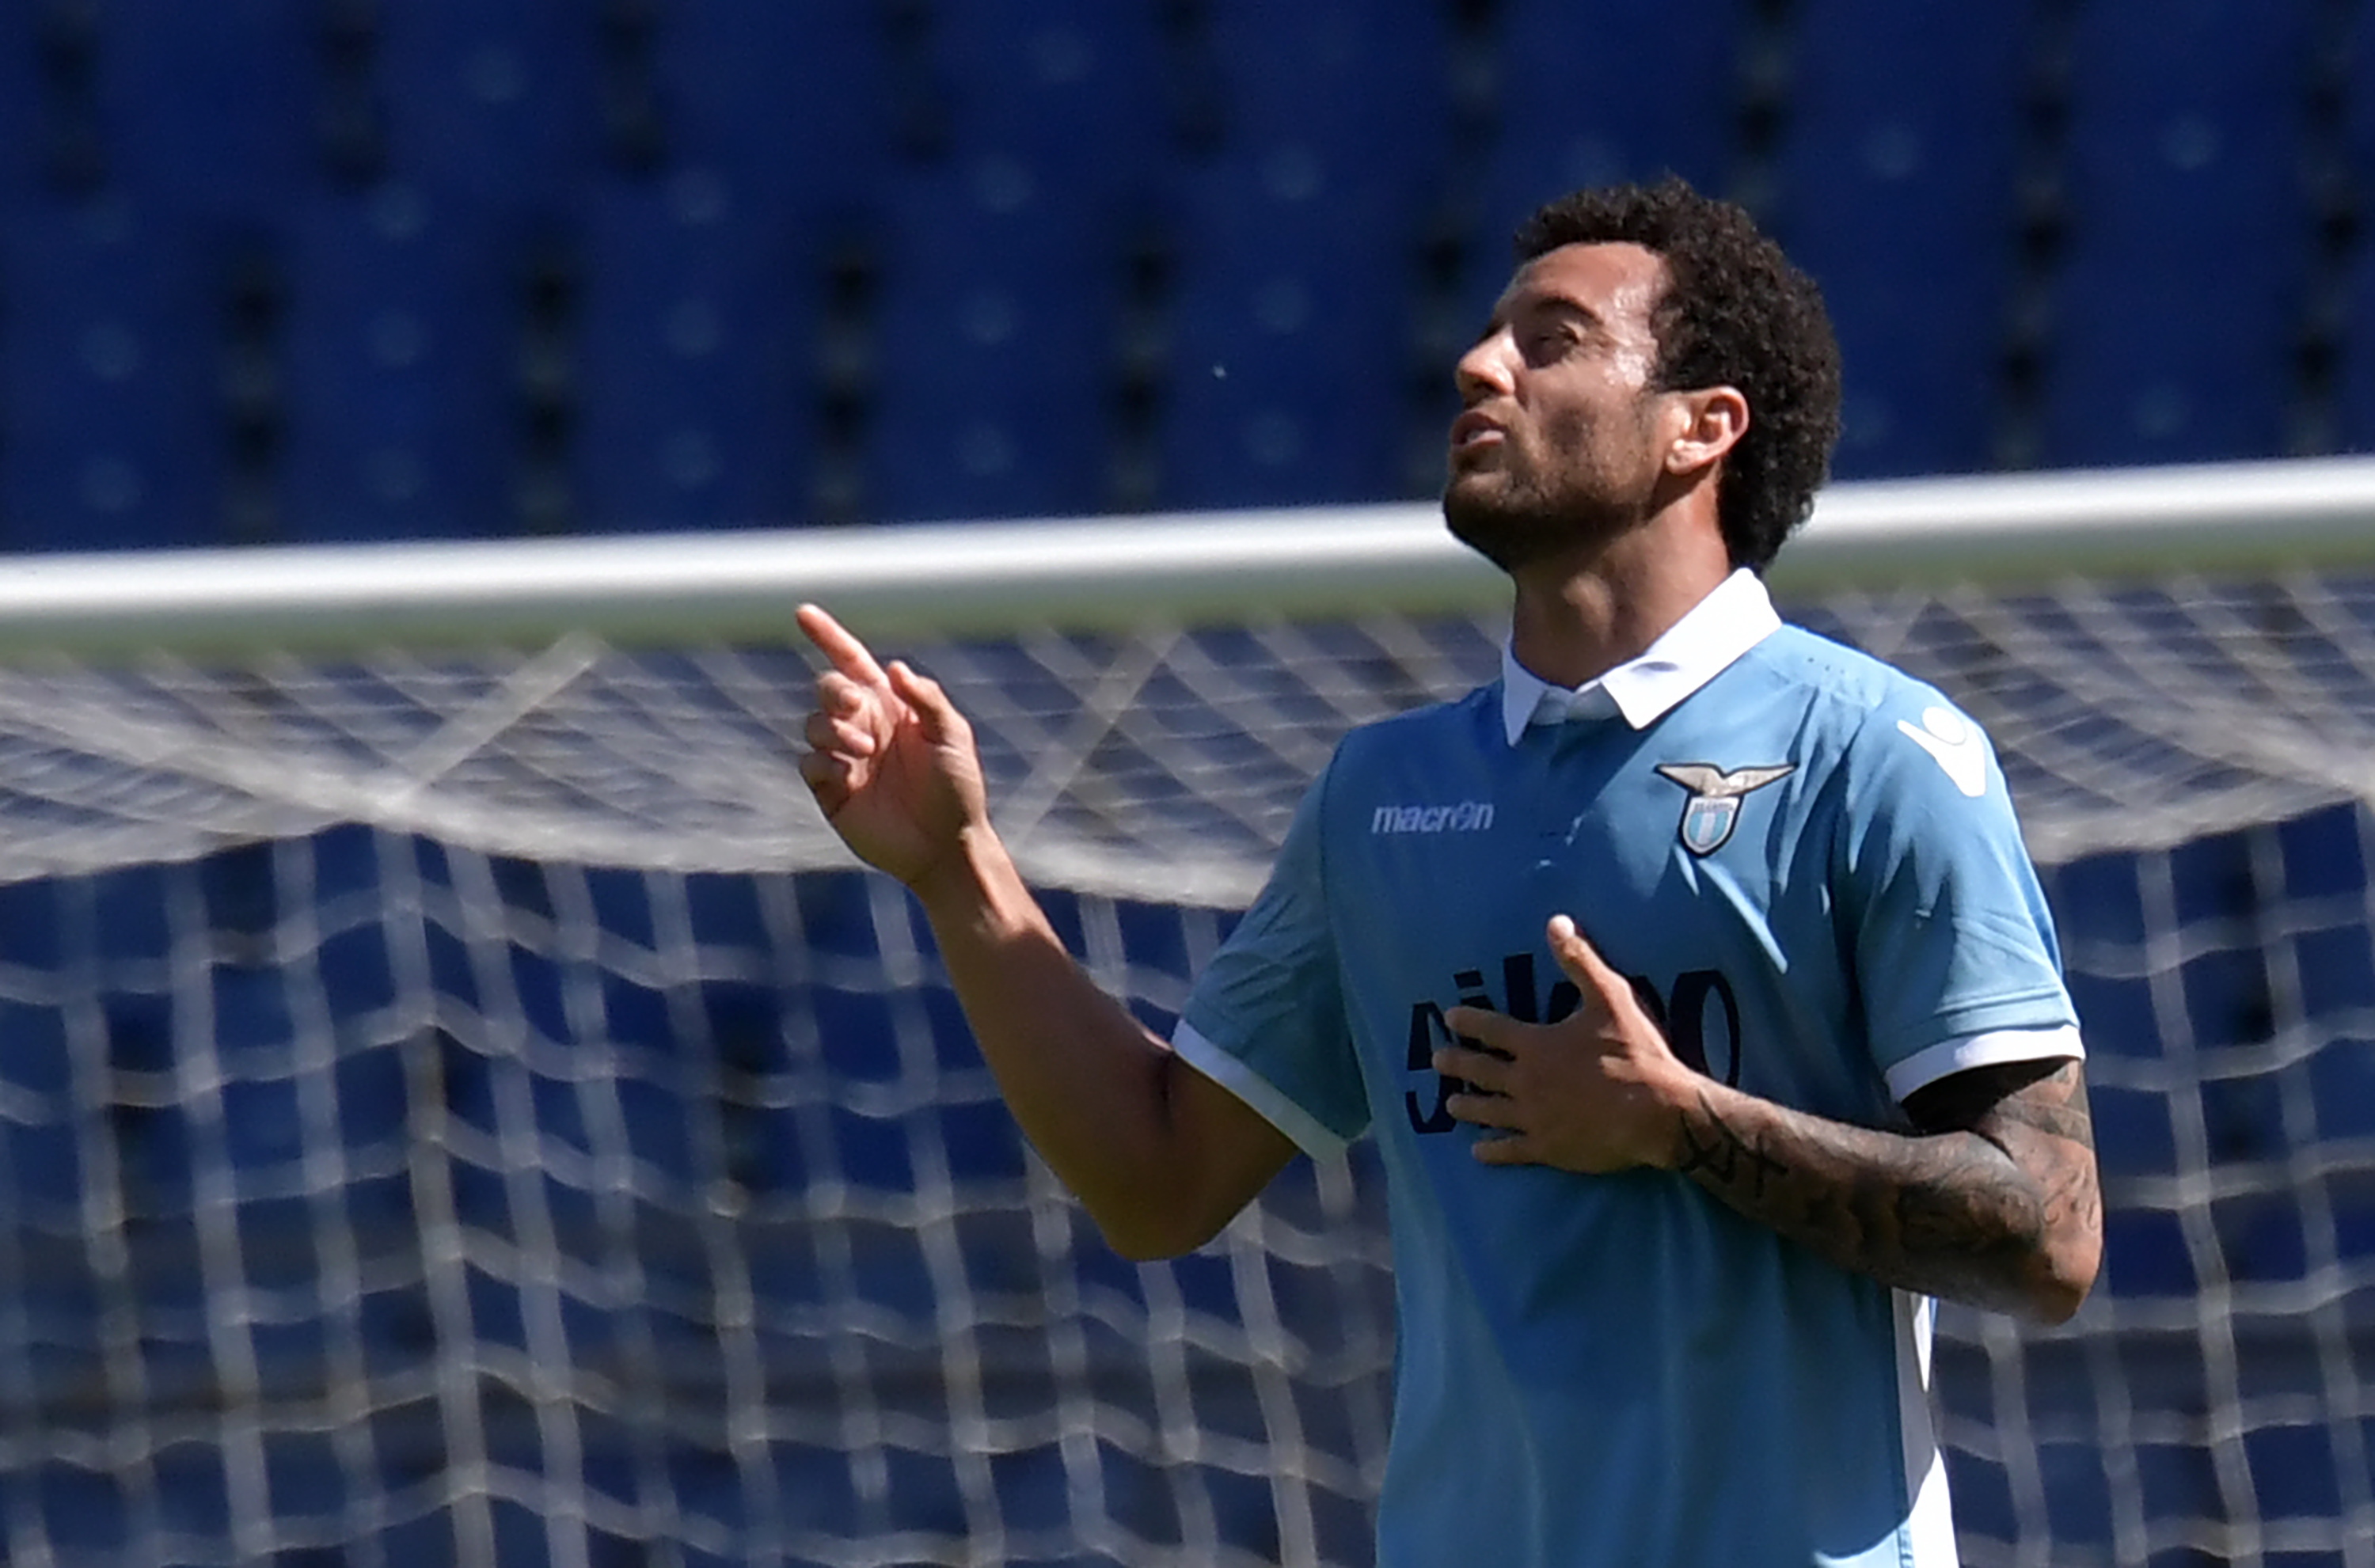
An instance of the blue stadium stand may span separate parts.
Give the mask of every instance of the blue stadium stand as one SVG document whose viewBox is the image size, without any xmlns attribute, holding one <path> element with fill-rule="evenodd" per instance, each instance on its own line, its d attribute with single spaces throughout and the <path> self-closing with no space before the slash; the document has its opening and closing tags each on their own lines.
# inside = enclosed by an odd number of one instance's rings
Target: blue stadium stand
<svg viewBox="0 0 2375 1568">
<path fill-rule="evenodd" d="M 1105 507 L 1108 483 L 1113 331 L 1121 271 L 1119 234 L 1071 202 L 1050 175 L 1005 154 L 960 150 L 947 174 L 912 177 L 889 195 L 890 228 L 874 325 L 878 405 L 865 439 L 866 491 L 870 513 L 888 520 L 1020 517 L 1096 513 Z"/>
<path fill-rule="evenodd" d="M 390 173 L 439 199 L 467 201 L 500 211 L 562 201 L 595 167 L 601 143 L 600 78 L 597 53 L 597 8 L 570 0 L 407 0 L 376 7 L 376 65 L 380 104 L 386 118 Z"/>
<path fill-rule="evenodd" d="M 2345 102 L 2344 152 L 2356 199 L 2361 203 L 2360 227 L 2350 254 L 2345 288 L 2342 359 L 2337 388 L 2338 447 L 2352 452 L 2375 451 L 2375 246 L 2366 242 L 2363 210 L 2368 171 L 2375 167 L 2375 92 L 2364 91 L 2365 65 L 2375 47 L 2375 13 L 2360 10 L 2350 41 L 2357 67 Z"/>
<path fill-rule="evenodd" d="M 706 171 L 689 169 L 649 182 L 609 181 L 588 194 L 580 207 L 576 253 L 583 281 L 576 350 L 580 420 L 573 450 L 582 525 L 596 531 L 786 525 L 805 521 L 815 416 L 811 367 L 822 265 L 784 219 L 753 209 L 744 190 Z"/>
<path fill-rule="evenodd" d="M 1418 0 L 1401 0 L 1378 17 L 1339 3 L 1281 12 L 1243 3 L 1216 7 L 1212 48 L 1223 73 L 1223 145 L 1181 172 L 1176 212 L 1179 240 L 1160 498 L 1165 507 L 1198 508 L 1386 499 L 1402 492 L 1400 464 L 1419 378 L 1449 378 L 1450 367 L 1417 364 L 1412 302 L 1418 289 L 1421 230 L 1443 192 L 1450 124 L 1440 9 Z"/>
<path fill-rule="evenodd" d="M 219 383 L 221 309 L 205 250 L 191 232 L 103 196 L 66 210 L 45 203 L 22 205 L 0 228 L 0 295 L 6 304 L 6 354 L 0 354 L 0 547 L 14 549 L 106 549 L 204 542 L 220 513 L 225 440 Z"/>
<path fill-rule="evenodd" d="M 1581 6 L 1569 0 L 1507 0 L 1499 8 L 1498 88 L 1500 128 L 1474 197 L 1469 309 L 1480 326 L 1507 277 L 1510 230 L 1537 205 L 1580 186 L 1679 173 L 1705 192 L 1724 194 L 1733 167 L 1742 0 L 1719 0 L 1692 13 L 1686 25 L 1654 6 Z"/>
<path fill-rule="evenodd" d="M 1798 11 L 1791 102 L 1778 159 L 1777 233 L 1794 260 L 1821 284 L 1842 345 L 1845 397 L 1836 476 L 1854 477 L 1978 470 L 1991 466 L 1994 386 L 2012 274 L 2026 16 L 2015 7 L 1912 7 L 1882 0 L 1813 0 Z"/>
<path fill-rule="evenodd" d="M 1163 506 L 1188 509 L 1376 500 L 1398 495 L 1404 419 L 1418 375 L 1406 305 L 1411 289 L 1409 246 L 1377 239 L 1394 226 L 1357 221 L 1357 201 L 1320 210 L 1279 210 L 1258 176 L 1190 203 L 1174 313 L 1159 492 Z M 1315 162 L 1309 179 L 1325 183 L 1341 171 Z M 1305 150 L 1280 153 L 1280 162 L 1301 164 Z"/>
<path fill-rule="evenodd" d="M 845 214 L 862 205 L 892 166 L 895 129 L 884 25 L 879 7 L 862 5 L 675 5 L 657 8 L 650 55 L 666 136 L 665 155 L 673 167 L 714 171 L 762 213 Z"/>
<path fill-rule="evenodd" d="M 2182 4 L 2080 8 L 2072 44 L 2068 174 L 2069 244 L 2057 288 L 2039 465 L 2056 467 L 2261 457 L 2283 452 L 2293 343 L 2311 230 L 2302 192 L 2302 92 L 2309 0 L 2182 0 Z"/>
<path fill-rule="evenodd" d="M 1032 5 L 1005 2 L 937 8 L 919 41 L 909 89 L 937 95 L 948 145 L 940 158 L 896 180 L 888 198 L 888 259 L 877 323 L 879 405 L 866 442 L 868 510 L 894 518 L 1079 514 L 1111 506 L 1125 253 L 1157 221 L 1159 181 L 1173 133 L 1166 97 L 1164 44 L 1152 6 L 1117 7 L 1086 0 Z"/>
<path fill-rule="evenodd" d="M 284 336 L 289 420 L 282 513 L 289 538 L 314 542 L 500 536 L 511 530 L 514 451 L 518 427 L 519 258 L 507 231 L 481 223 L 468 206 L 396 183 L 359 196 L 323 194 L 290 218 L 290 295 Z"/>
<path fill-rule="evenodd" d="M 930 34 L 932 59 L 947 100 L 950 139 L 959 153 L 1011 158 L 1030 168 L 1065 197 L 1100 212 L 1132 209 L 1147 198 L 1157 166 L 1177 137 L 1166 87 L 1172 65 L 1152 4 L 1113 5 L 1110 0 L 972 0 L 938 7 Z"/>
<path fill-rule="evenodd" d="M 43 156 L 49 127 L 32 8 L 23 0 L 0 0 L 0 211 L 12 211 L 16 205 L 44 185 Z"/>
<path fill-rule="evenodd" d="M 320 175 L 318 7 L 309 0 L 214 0 L 194 6 L 172 0 L 115 0 L 89 10 L 96 30 L 96 85 L 112 183 L 144 210 L 162 209 L 224 225 L 257 227 Z"/>
</svg>

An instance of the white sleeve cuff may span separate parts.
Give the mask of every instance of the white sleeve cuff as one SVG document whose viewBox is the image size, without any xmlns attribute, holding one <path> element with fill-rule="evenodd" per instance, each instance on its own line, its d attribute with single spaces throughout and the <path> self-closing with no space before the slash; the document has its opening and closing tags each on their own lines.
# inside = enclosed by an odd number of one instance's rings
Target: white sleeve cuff
<svg viewBox="0 0 2375 1568">
<path fill-rule="evenodd" d="M 1170 1043 L 1182 1060 L 1242 1100 L 1306 1153 L 1317 1158 L 1330 1157 L 1342 1151 L 1350 1143 L 1310 1114 L 1237 1058 L 1212 1043 L 1182 1019 L 1176 1024 Z"/>
<path fill-rule="evenodd" d="M 2077 1027 L 2066 1024 L 2047 1028 L 1997 1030 L 1949 1039 L 1925 1048 L 1885 1070 L 1885 1079 L 1891 1093 L 1900 1103 L 1917 1091 L 1962 1070 L 1979 1067 L 2022 1061 L 2054 1059 L 2083 1059 L 2086 1055 Z"/>
</svg>

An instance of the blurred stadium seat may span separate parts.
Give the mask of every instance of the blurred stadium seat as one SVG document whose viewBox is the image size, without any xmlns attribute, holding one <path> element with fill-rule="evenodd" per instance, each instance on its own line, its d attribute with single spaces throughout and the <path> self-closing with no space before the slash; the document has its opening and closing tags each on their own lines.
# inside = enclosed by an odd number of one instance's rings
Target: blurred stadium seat
<svg viewBox="0 0 2375 1568">
<path fill-rule="evenodd" d="M 713 171 L 764 214 L 833 215 L 867 202 L 892 165 L 899 119 L 886 33 L 880 12 L 870 6 L 701 5 L 652 5 L 647 49 L 662 130 L 658 152 L 675 168 Z"/>
<path fill-rule="evenodd" d="M 21 205 L 0 230 L 0 288 L 6 301 L 6 355 L 0 365 L 0 539 L 18 549 L 94 549 L 219 543 L 224 441 L 219 374 L 222 324 L 213 253 L 161 212 L 136 210 L 122 201 L 102 198 L 63 210 L 42 202 Z"/>
<path fill-rule="evenodd" d="M 1879 0 L 1813 0 L 1800 10 L 1791 103 L 1777 162 L 1777 229 L 1794 260 L 1820 282 L 1841 341 L 1845 375 L 1844 427 L 1835 468 L 1839 477 L 1974 470 L 1990 466 L 1993 395 L 2012 269 L 2026 34 L 2025 15 L 2006 7 L 1915 8 Z"/>
<path fill-rule="evenodd" d="M 1706 191 L 1723 192 L 1734 168 L 1739 98 L 1741 0 L 1721 0 L 1694 12 L 1686 28 L 1655 8 L 1627 6 L 1583 7 L 1564 0 L 1507 0 L 1499 9 L 1496 92 L 1500 127 L 1473 201 L 1477 267 L 1471 282 L 1471 315 L 1481 324 L 1506 278 L 1509 232 L 1518 219 L 1544 201 L 1587 184 L 1680 174 Z"/>
<path fill-rule="evenodd" d="M 25 202 L 42 182 L 47 129 L 42 100 L 45 83 L 40 63 L 33 13 L 20 0 L 0 5 L 0 211 L 14 211 L 18 203 Z"/>
<path fill-rule="evenodd" d="M 1211 46 L 1221 69 L 1221 143 L 1181 172 L 1175 213 L 1179 236 L 1160 501 L 1183 508 L 1378 499 L 1400 493 L 1402 443 L 1417 376 L 1430 386 L 1449 376 L 1449 366 L 1414 366 L 1412 313 L 1424 225 L 1442 194 L 1449 126 L 1441 11 L 1423 0 L 1400 0 L 1379 18 L 1341 4 L 1299 7 L 1284 27 L 1274 10 L 1246 4 L 1217 7 Z"/>
<path fill-rule="evenodd" d="M 519 401 L 521 252 L 508 230 L 481 225 L 467 203 L 393 184 L 361 195 L 321 195 L 291 216 L 291 287 L 285 344 L 289 430 L 284 505 L 289 537 L 316 541 L 498 536 L 513 531 Z"/>
<path fill-rule="evenodd" d="M 2361 218 L 2347 256 L 2342 302 L 2341 362 L 2337 378 L 2340 430 L 2338 446 L 2355 452 L 2375 451 L 2375 245 L 2367 244 Z M 2350 90 L 2343 101 L 2341 163 L 2355 199 L 2362 199 L 2371 171 L 2375 171 L 2375 92 Z M 2344 77 L 2355 87 L 2364 79 L 2364 65 L 2375 45 L 2375 13 L 2360 10 L 2345 44 L 2353 67 Z"/>
<path fill-rule="evenodd" d="M 1380 220 L 1358 196 L 1329 200 L 1325 188 L 1347 173 L 1305 147 L 1281 147 L 1266 170 L 1236 166 L 1207 172 L 1208 188 L 1188 198 L 1177 288 L 1172 299 L 1172 349 L 1165 396 L 1161 501 L 1168 508 L 1223 507 L 1380 499 L 1399 492 L 1400 421 L 1414 375 L 1408 317 L 1411 242 L 1394 242 L 1408 228 Z"/>
<path fill-rule="evenodd" d="M 112 187 L 144 211 L 167 211 L 227 226 L 254 228 L 302 195 L 323 174 L 315 112 L 320 93 L 316 6 L 310 0 L 214 0 L 198 7 L 167 0 L 119 0 L 89 8 L 99 125 L 112 154 L 107 160 Z"/>
<path fill-rule="evenodd" d="M 685 170 L 659 181 L 608 183 L 586 197 L 575 238 L 583 281 L 575 383 L 582 407 L 574 471 L 585 526 L 600 531 L 776 525 L 806 515 L 815 421 L 811 365 L 822 267 L 778 211 L 756 210 L 745 191 L 703 170 Z"/>
<path fill-rule="evenodd" d="M 892 227 L 875 319 L 876 381 L 880 399 L 865 439 L 866 493 L 874 515 L 904 519 L 1072 514 L 1101 511 L 1107 497 L 1112 348 L 1126 235 L 1096 211 L 1064 200 L 1059 177 L 1004 153 L 959 148 L 946 176 L 904 180 L 892 197 Z"/>
<path fill-rule="evenodd" d="M 390 171 L 439 203 L 467 202 L 495 212 L 534 211 L 567 201 L 597 159 L 601 124 L 595 8 L 573 0 L 405 0 L 371 9 L 378 107 L 385 117 Z"/>
<path fill-rule="evenodd" d="M 1164 89 L 1171 55 L 1153 5 L 1113 5 L 1110 0 L 979 0 L 939 8 L 931 32 L 930 60 L 946 95 L 950 144 L 961 154 L 1010 158 L 1035 171 L 1055 200 L 1105 213 L 1131 210 L 1147 200 L 1160 161 L 1171 151 L 1179 133 L 1171 96 Z"/>
<path fill-rule="evenodd" d="M 2303 0 L 2175 0 L 2175 4 L 2081 8 L 2069 61 L 2068 252 L 2058 279 L 2040 458 L 2047 467 L 2206 460 L 2281 454 L 2310 226 L 2303 193 L 2300 82 L 2310 6 Z"/>
</svg>

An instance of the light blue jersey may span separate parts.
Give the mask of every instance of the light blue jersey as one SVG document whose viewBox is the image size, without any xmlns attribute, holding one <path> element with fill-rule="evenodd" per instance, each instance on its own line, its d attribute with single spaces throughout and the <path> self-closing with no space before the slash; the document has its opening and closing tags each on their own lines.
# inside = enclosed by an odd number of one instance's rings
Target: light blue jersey
<svg viewBox="0 0 2375 1568">
<path fill-rule="evenodd" d="M 1929 1303 L 1842 1270 L 1729 1209 L 1681 1174 L 1645 1170 L 1601 1177 L 1479 1163 L 1430 1064 L 1447 1008 L 1465 1002 L 1535 1020 L 1563 1016 L 1576 997 L 1544 942 L 1547 918 L 1563 911 L 1637 987 L 1685 1061 L 1756 1096 L 1855 1125 L 1904 1127 L 1903 1096 L 1955 1070 L 1990 1061 L 2079 1054 L 2050 922 L 1987 740 L 1938 693 L 1876 661 L 1778 621 L 1756 578 L 1738 573 L 1636 663 L 1577 693 L 1544 690 L 1512 662 L 1500 684 L 1351 734 L 1303 804 L 1266 890 L 1193 989 L 1174 1043 L 1182 1055 L 1317 1153 L 1373 1132 L 1388 1175 L 1400 1313 L 1395 1421 L 1378 1520 L 1380 1568 L 1802 1568 L 1811 1563 L 1930 1568 L 1956 1560 L 1928 1395 Z"/>
</svg>

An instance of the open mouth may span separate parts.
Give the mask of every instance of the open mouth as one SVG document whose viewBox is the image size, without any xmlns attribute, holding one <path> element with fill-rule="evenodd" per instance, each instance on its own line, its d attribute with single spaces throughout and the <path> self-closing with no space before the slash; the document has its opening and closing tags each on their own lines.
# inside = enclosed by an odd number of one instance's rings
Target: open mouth
<svg viewBox="0 0 2375 1568">
<path fill-rule="evenodd" d="M 1505 433 L 1501 427 L 1481 412 L 1471 409 L 1459 416 L 1449 428 L 1449 445 L 1455 453 L 1497 442 L 1504 438 Z"/>
</svg>

